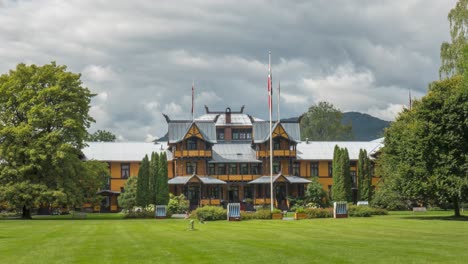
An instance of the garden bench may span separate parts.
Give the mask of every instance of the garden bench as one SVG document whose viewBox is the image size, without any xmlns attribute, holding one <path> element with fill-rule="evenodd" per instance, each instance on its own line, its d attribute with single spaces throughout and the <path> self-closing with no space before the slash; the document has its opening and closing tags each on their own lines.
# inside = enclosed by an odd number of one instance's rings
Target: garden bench
<svg viewBox="0 0 468 264">
<path fill-rule="evenodd" d="M 340 201 L 338 202 L 334 202 L 334 207 L 333 214 L 334 218 L 347 218 L 348 216 L 347 202 L 345 201 Z"/>
<path fill-rule="evenodd" d="M 369 206 L 369 202 L 367 201 L 358 201 L 357 204 L 357 206 Z"/>
<path fill-rule="evenodd" d="M 86 219 L 87 217 L 87 213 L 83 212 L 74 212 L 72 216 L 73 219 Z"/>
<path fill-rule="evenodd" d="M 230 221 L 239 221 L 241 220 L 240 209 L 240 203 L 229 203 L 227 207 L 227 220 Z"/>
<path fill-rule="evenodd" d="M 426 207 L 413 207 L 413 212 L 426 212 L 427 211 Z"/>
<path fill-rule="evenodd" d="M 155 218 L 166 218 L 166 205 L 156 205 L 155 210 Z"/>
</svg>

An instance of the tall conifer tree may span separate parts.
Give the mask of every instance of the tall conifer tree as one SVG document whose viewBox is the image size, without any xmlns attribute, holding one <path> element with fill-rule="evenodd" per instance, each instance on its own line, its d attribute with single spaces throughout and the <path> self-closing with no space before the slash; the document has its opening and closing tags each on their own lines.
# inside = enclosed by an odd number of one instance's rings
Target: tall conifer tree
<svg viewBox="0 0 468 264">
<path fill-rule="evenodd" d="M 341 149 L 341 160 L 340 164 L 342 169 L 341 170 L 343 180 L 344 184 L 344 189 L 346 200 L 346 201 L 350 202 L 353 201 L 353 195 L 352 190 L 353 184 L 350 172 L 350 163 L 349 154 L 347 148 L 343 148 L 345 149 Z"/>
<path fill-rule="evenodd" d="M 159 205 L 167 205 L 169 201 L 169 197 L 168 176 L 168 172 L 167 157 L 165 153 L 161 153 L 159 157 L 158 175 L 156 189 L 156 204 Z"/>
<path fill-rule="evenodd" d="M 333 167 L 332 172 L 333 170 L 333 176 L 332 195 L 332 199 L 335 201 L 345 201 L 346 199 L 345 185 L 343 176 L 341 162 L 342 164 L 342 149 L 340 148 L 336 145 L 334 150 Z"/>
<path fill-rule="evenodd" d="M 148 195 L 147 199 L 149 204 L 157 204 L 156 200 L 157 192 L 157 187 L 159 167 L 159 155 L 157 152 L 153 152 L 151 156 L 150 168 L 149 173 L 149 182 Z"/>
<path fill-rule="evenodd" d="M 148 203 L 148 189 L 149 171 L 150 163 L 147 155 L 146 154 L 141 163 L 138 174 L 137 188 L 136 195 L 136 205 L 141 206 L 145 207 Z"/>
</svg>

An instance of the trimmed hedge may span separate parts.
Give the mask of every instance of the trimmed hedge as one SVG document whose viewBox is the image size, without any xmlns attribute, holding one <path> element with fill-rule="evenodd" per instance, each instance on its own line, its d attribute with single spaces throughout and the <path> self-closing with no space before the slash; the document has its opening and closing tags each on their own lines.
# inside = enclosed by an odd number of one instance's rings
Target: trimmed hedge
<svg viewBox="0 0 468 264">
<path fill-rule="evenodd" d="M 369 217 L 373 215 L 386 215 L 388 214 L 387 210 L 384 209 L 374 208 L 366 206 L 358 206 L 352 205 L 348 207 L 348 213 L 350 217 Z"/>
<path fill-rule="evenodd" d="M 191 217 L 197 218 L 198 219 L 202 221 L 207 221 L 226 220 L 227 218 L 227 210 L 222 208 L 223 207 L 215 206 L 203 206 L 205 207 L 200 207 L 191 213 Z"/>
<path fill-rule="evenodd" d="M 271 214 L 270 209 L 259 209 L 255 212 L 249 212 L 241 211 L 241 220 L 262 219 L 260 220 L 271 219 Z"/>
<path fill-rule="evenodd" d="M 332 218 L 333 216 L 333 209 L 331 208 L 307 208 L 304 210 L 307 215 L 308 220 L 309 219 L 318 218 Z"/>
</svg>

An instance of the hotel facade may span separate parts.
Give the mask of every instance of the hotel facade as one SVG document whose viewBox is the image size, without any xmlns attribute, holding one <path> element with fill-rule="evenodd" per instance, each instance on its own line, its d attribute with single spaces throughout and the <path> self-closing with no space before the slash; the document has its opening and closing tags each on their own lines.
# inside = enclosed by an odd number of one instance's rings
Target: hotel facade
<svg viewBox="0 0 468 264">
<path fill-rule="evenodd" d="M 192 208 L 207 205 L 224 205 L 230 202 L 237 202 L 257 205 L 270 204 L 270 126 L 268 122 L 244 113 L 244 106 L 238 112 L 227 108 L 223 111 L 211 111 L 205 105 L 205 114 L 191 120 L 173 120 L 165 114 L 168 127 L 167 141 L 151 143 L 135 142 L 88 142 L 88 146 L 83 151 L 86 158 L 107 162 L 111 176 L 107 185 L 100 193 L 105 197 L 100 207 L 102 211 L 119 211 L 117 196 L 124 191 L 124 184 L 129 177 L 137 176 L 140 163 L 144 156 L 155 152 L 168 154 L 168 173 L 170 192 L 175 195 L 185 194 Z M 332 159 L 335 145 L 348 149 L 350 160 L 350 169 L 354 187 L 358 185 L 357 170 L 358 157 L 360 149 L 365 149 L 372 160 L 382 146 L 382 139 L 360 142 L 353 141 L 345 142 L 341 141 L 333 142 L 301 141 L 299 122 L 273 122 L 272 129 L 273 151 L 273 201 L 275 206 L 284 210 L 289 208 L 289 197 L 300 198 L 304 196 L 307 184 L 315 177 L 330 196 L 333 183 Z M 376 185 L 379 178 L 372 175 L 372 186 Z"/>
</svg>

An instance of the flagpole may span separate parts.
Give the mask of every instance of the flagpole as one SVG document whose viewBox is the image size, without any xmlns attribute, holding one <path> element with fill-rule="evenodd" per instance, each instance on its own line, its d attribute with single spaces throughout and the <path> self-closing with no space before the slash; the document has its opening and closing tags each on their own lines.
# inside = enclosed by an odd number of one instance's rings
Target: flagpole
<svg viewBox="0 0 468 264">
<path fill-rule="evenodd" d="M 192 123 L 194 120 L 194 82 L 192 79 Z"/>
<path fill-rule="evenodd" d="M 274 208 L 273 197 L 273 159 L 272 128 L 272 92 L 273 88 L 272 85 L 271 64 L 271 51 L 269 51 L 269 84 L 268 82 L 269 88 L 269 114 L 270 134 L 270 198 L 271 210 L 272 212 Z"/>
</svg>

